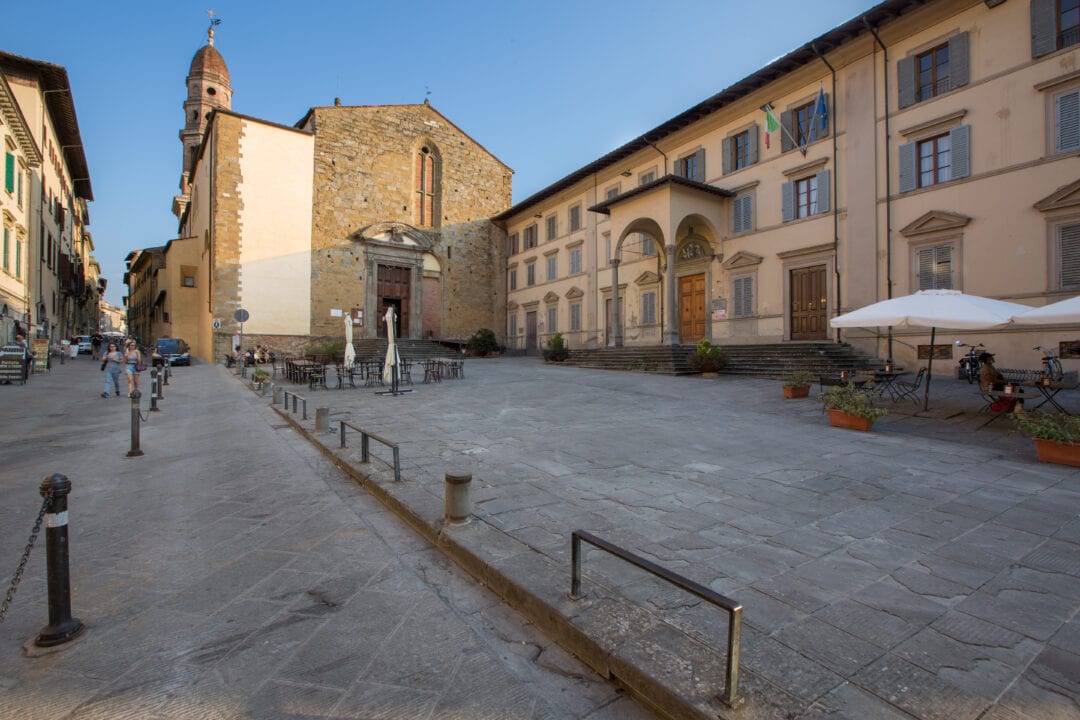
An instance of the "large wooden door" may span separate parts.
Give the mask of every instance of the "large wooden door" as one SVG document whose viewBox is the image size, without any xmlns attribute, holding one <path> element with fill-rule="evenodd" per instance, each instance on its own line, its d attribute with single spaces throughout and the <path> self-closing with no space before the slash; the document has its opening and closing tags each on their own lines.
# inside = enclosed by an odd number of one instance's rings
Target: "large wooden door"
<svg viewBox="0 0 1080 720">
<path fill-rule="evenodd" d="M 383 320 L 387 307 L 393 305 L 399 318 L 395 330 L 397 337 L 402 337 L 402 331 L 407 336 L 410 327 L 409 318 L 410 309 L 409 304 L 411 285 L 411 269 L 406 267 L 378 265 L 377 292 L 379 305 L 378 330 L 378 337 L 386 337 L 386 328 Z"/>
<path fill-rule="evenodd" d="M 526 350 L 536 349 L 538 347 L 537 328 L 537 314 L 534 310 L 526 313 Z"/>
<path fill-rule="evenodd" d="M 791 324 L 791 340 L 819 340 L 827 338 L 826 310 L 827 312 L 826 269 L 823 265 L 790 270 Z"/>
<path fill-rule="evenodd" d="M 705 274 L 698 274 L 679 278 L 680 312 L 680 342 L 684 344 L 693 344 L 705 336 L 705 325 L 706 321 L 705 306 Z"/>
</svg>

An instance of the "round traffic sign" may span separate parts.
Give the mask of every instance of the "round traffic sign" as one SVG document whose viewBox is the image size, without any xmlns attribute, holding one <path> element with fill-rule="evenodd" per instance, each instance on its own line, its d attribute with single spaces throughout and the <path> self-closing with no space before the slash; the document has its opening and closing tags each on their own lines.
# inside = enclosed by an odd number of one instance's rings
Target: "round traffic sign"
<svg viewBox="0 0 1080 720">
<path fill-rule="evenodd" d="M 238 322 L 242 323 L 247 321 L 250 316 L 247 310 L 243 309 L 238 309 L 234 314 L 234 319 Z"/>
</svg>

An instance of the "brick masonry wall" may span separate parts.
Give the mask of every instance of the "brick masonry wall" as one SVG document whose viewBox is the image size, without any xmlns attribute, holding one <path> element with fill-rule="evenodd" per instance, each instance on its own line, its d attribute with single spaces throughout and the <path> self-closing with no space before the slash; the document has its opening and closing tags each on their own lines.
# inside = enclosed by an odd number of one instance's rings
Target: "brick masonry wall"
<svg viewBox="0 0 1080 720">
<path fill-rule="evenodd" d="M 365 317 L 372 317 L 378 309 L 364 307 L 365 281 L 363 258 L 362 248 L 349 235 L 379 222 L 399 222 L 415 226 L 414 187 L 415 155 L 424 143 L 437 149 L 439 156 L 439 227 L 433 229 L 434 253 L 441 267 L 442 337 L 466 338 L 482 326 L 500 331 L 505 321 L 503 293 L 505 274 L 502 259 L 502 231 L 487 220 L 511 205 L 511 170 L 426 104 L 398 106 L 316 108 L 314 112 L 315 146 L 313 202 L 312 307 L 312 335 L 335 335 L 342 320 L 330 317 L 330 309 L 365 308 Z"/>
<path fill-rule="evenodd" d="M 213 265 L 212 269 L 213 281 L 212 296 L 213 316 L 222 320 L 223 326 L 215 335 L 214 359 L 218 359 L 231 351 L 231 338 L 240 329 L 233 319 L 239 304 L 241 282 L 239 261 L 242 238 L 242 229 L 239 218 L 242 205 L 239 189 L 242 178 L 239 147 L 243 120 L 230 115 L 216 115 L 212 150 L 214 166 L 215 210 L 212 220 Z"/>
</svg>

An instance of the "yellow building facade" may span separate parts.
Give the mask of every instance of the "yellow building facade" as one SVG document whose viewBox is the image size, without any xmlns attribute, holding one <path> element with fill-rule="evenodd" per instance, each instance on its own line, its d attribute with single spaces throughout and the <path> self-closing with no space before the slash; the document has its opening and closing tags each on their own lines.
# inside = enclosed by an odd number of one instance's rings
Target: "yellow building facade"
<svg viewBox="0 0 1080 720">
<path fill-rule="evenodd" d="M 1060 4 L 1043 0 L 996 3 L 956 0 L 926 2 L 884 2 L 517 204 L 496 218 L 507 229 L 507 345 L 532 349 L 560 331 L 571 348 L 692 343 L 703 337 L 722 344 L 848 340 L 874 354 L 914 363 L 916 346 L 928 343 L 929 331 L 830 330 L 827 319 L 874 302 L 930 288 L 946 288 L 1038 306 L 1080 293 L 1080 72 L 1076 17 Z M 1031 365 L 1031 347 L 1075 339 L 1076 328 L 1016 329 L 995 333 L 992 343 L 1002 365 Z M 991 341 L 979 335 L 954 334 L 965 342 Z"/>
</svg>

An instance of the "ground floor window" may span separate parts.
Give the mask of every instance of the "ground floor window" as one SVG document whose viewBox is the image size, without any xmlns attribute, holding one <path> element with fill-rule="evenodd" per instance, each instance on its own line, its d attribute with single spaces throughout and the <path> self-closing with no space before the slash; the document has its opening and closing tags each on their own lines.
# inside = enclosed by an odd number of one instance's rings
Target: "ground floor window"
<svg viewBox="0 0 1080 720">
<path fill-rule="evenodd" d="M 923 247 L 916 250 L 917 266 L 917 286 L 919 290 L 940 289 L 953 289 L 955 284 L 953 274 L 953 258 L 954 252 L 952 244 L 944 244 L 935 246 Z"/>
<path fill-rule="evenodd" d="M 642 293 L 641 325 L 656 325 L 656 291 Z"/>
<path fill-rule="evenodd" d="M 581 303 L 574 303 L 570 305 L 570 331 L 581 331 Z"/>
</svg>

